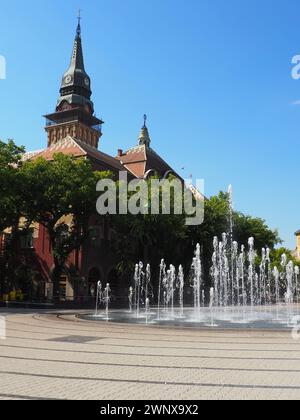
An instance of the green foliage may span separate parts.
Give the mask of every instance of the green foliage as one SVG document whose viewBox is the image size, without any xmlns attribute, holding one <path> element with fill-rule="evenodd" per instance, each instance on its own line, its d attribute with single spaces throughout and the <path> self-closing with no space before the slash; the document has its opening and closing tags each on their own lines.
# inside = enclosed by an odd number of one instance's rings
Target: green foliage
<svg viewBox="0 0 300 420">
<path fill-rule="evenodd" d="M 0 140 L 0 170 L 5 169 L 6 165 L 18 164 L 20 161 L 22 156 L 25 152 L 25 148 L 24 147 L 20 147 L 15 144 L 13 140 L 8 140 L 8 142 L 6 143 Z"/>
<path fill-rule="evenodd" d="M 157 267 L 161 258 L 164 257 L 166 261 L 175 264 L 183 263 L 188 272 L 197 242 L 201 244 L 204 266 L 205 278 L 209 279 L 209 271 L 213 249 L 212 245 L 214 236 L 221 238 L 222 234 L 229 231 L 229 209 L 228 194 L 221 192 L 218 196 L 214 196 L 205 201 L 205 216 L 204 223 L 199 226 L 186 226 L 184 215 L 180 216 L 174 215 L 171 208 L 171 215 L 165 216 L 154 216 L 148 215 L 130 216 L 132 215 L 114 217 L 111 222 L 116 233 L 114 244 L 114 250 L 119 262 L 119 268 L 127 277 L 132 271 L 135 263 L 140 260 L 151 263 L 153 267 Z M 238 212 L 233 212 L 234 224 L 234 240 L 247 246 L 249 237 L 254 237 L 257 250 L 267 246 L 272 249 L 281 242 L 277 232 L 270 229 L 264 220 L 248 216 Z M 151 207 L 150 193 L 148 207 Z"/>
<path fill-rule="evenodd" d="M 90 219 L 95 213 L 95 207 L 97 196 L 96 185 L 99 180 L 111 176 L 109 172 L 95 172 L 90 162 L 84 159 L 78 159 L 58 153 L 51 162 L 42 158 L 24 163 L 20 171 L 24 185 L 22 193 L 22 213 L 29 223 L 34 222 L 41 224 L 47 229 L 51 244 L 55 267 L 53 273 L 54 289 L 58 288 L 59 279 L 66 262 L 72 251 L 79 249 L 89 236 L 89 225 Z"/>
<path fill-rule="evenodd" d="M 17 222 L 19 215 L 19 182 L 20 182 L 18 170 L 20 164 L 21 156 L 24 151 L 24 147 L 18 147 L 11 139 L 6 143 L 0 141 L 0 232 Z"/>
<path fill-rule="evenodd" d="M 171 198 L 170 202 L 171 206 L 169 215 L 160 214 L 158 215 L 151 215 L 151 181 L 153 178 L 148 180 L 148 205 L 145 210 L 148 214 L 130 215 L 117 215 L 110 218 L 110 223 L 115 233 L 112 245 L 115 254 L 118 261 L 118 269 L 121 275 L 125 277 L 131 277 L 135 264 L 141 260 L 147 263 L 151 263 L 154 272 L 158 266 L 162 257 L 168 261 L 176 263 L 180 261 L 180 253 L 181 249 L 179 244 L 183 242 L 186 237 L 187 231 L 186 229 L 184 215 L 174 215 L 174 205 L 173 192 L 171 189 Z M 162 202 L 160 199 L 160 210 L 162 210 Z M 133 193 L 128 193 L 129 200 Z M 162 193 L 160 188 L 160 194 Z"/>
<path fill-rule="evenodd" d="M 204 278 L 208 287 L 210 286 L 209 279 L 209 275 L 213 250 L 213 239 L 216 235 L 220 240 L 223 233 L 229 231 L 230 220 L 229 201 L 229 197 L 227 193 L 220 192 L 218 196 L 214 196 L 205 201 L 205 216 L 204 223 L 200 226 L 188 228 L 188 236 L 183 247 L 182 255 L 184 255 L 183 263 L 189 265 L 192 253 L 198 241 L 201 244 L 203 259 Z M 272 250 L 281 241 L 277 232 L 270 229 L 264 220 L 245 215 L 239 212 L 233 212 L 233 239 L 241 245 L 248 246 L 248 241 L 249 237 L 254 237 L 255 241 L 255 246 L 259 254 L 261 248 L 267 246 Z"/>
<path fill-rule="evenodd" d="M 282 248 L 275 249 L 271 251 L 271 257 L 272 265 L 277 267 L 280 271 L 281 265 L 281 259 L 283 254 L 286 254 L 288 258 L 289 261 L 293 261 L 294 265 L 298 265 L 300 268 L 300 261 L 296 260 L 293 256 L 290 250 L 286 249 L 288 248 L 280 247 Z"/>
<path fill-rule="evenodd" d="M 83 159 L 76 159 L 72 157 L 61 154 L 57 154 L 51 162 L 41 158 L 34 161 L 29 161 L 25 163 L 21 169 L 21 175 L 24 181 L 23 204 L 23 210 L 24 214 L 28 219 L 42 224 L 47 228 L 54 228 L 61 218 L 72 213 L 76 218 L 89 217 L 95 207 L 96 197 L 96 184 L 99 179 L 107 176 L 107 173 L 94 172 L 90 163 Z"/>
<path fill-rule="evenodd" d="M 51 243 L 55 266 L 53 274 L 54 287 L 58 288 L 59 278 L 68 258 L 73 251 L 80 248 L 90 235 L 91 218 L 100 217 L 96 215 L 96 204 L 99 194 L 96 190 L 96 184 L 100 179 L 113 178 L 110 172 L 95 172 L 90 162 L 84 159 L 78 159 L 58 153 L 51 162 L 41 158 L 21 164 L 21 155 L 25 149 L 17 147 L 13 141 L 6 143 L 0 142 L 0 230 L 16 224 L 21 216 L 25 217 L 29 225 L 33 222 L 43 225 L 47 229 Z M 205 222 L 199 226 L 185 226 L 185 215 L 176 215 L 174 209 L 173 191 L 171 191 L 171 215 L 155 215 L 147 214 L 151 206 L 151 191 L 149 179 L 148 208 L 143 209 L 145 214 L 104 216 L 114 233 L 111 245 L 119 271 L 128 279 L 132 274 L 134 264 L 141 260 L 152 265 L 154 274 L 162 258 L 176 265 L 183 264 L 188 272 L 197 242 L 201 244 L 204 266 L 204 278 L 209 279 L 209 268 L 211 264 L 212 246 L 214 236 L 221 238 L 222 233 L 229 231 L 229 195 L 222 192 L 205 201 Z M 250 236 L 254 237 L 257 249 L 267 246 L 273 250 L 273 257 L 278 266 L 283 250 L 274 250 L 275 246 L 281 242 L 277 232 L 270 229 L 264 220 L 246 215 L 234 211 L 234 240 L 246 245 Z M 128 193 L 128 200 L 133 194 Z M 164 209 L 160 203 L 160 210 Z M 289 257 L 289 252 L 285 250 Z"/>
<path fill-rule="evenodd" d="M 205 202 L 205 219 L 203 224 L 195 229 L 194 235 L 199 238 L 198 241 L 210 247 L 214 236 L 221 238 L 222 233 L 229 231 L 229 211 L 228 194 L 220 192 L 218 196 L 214 196 Z M 277 231 L 271 230 L 263 219 L 251 217 L 240 212 L 233 212 L 233 237 L 239 244 L 247 246 L 249 237 L 254 237 L 255 241 L 255 247 L 258 249 L 267 246 L 272 249 L 279 243 L 281 242 Z"/>
<path fill-rule="evenodd" d="M 278 231 L 271 230 L 263 219 L 258 218 L 254 218 L 250 216 L 245 215 L 241 213 L 234 213 L 234 235 L 235 239 L 241 244 L 247 245 L 249 237 L 254 237 L 255 241 L 255 245 L 256 249 L 260 250 L 264 247 L 268 247 L 272 249 L 278 244 L 281 243 L 281 239 L 279 238 Z"/>
</svg>

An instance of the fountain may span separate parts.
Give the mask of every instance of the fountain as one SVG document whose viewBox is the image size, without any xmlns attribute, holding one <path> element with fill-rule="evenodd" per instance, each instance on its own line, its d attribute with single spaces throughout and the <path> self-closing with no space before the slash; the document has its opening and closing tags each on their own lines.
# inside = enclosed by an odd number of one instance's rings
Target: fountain
<svg viewBox="0 0 300 420">
<path fill-rule="evenodd" d="M 103 299 L 105 306 L 105 311 L 106 319 L 108 322 L 109 318 L 109 310 L 110 296 L 111 292 L 110 285 L 111 284 L 107 283 L 106 288 L 105 287 L 103 295 Z"/>
<path fill-rule="evenodd" d="M 134 279 L 134 283 L 135 287 L 134 288 L 135 292 L 134 293 L 135 303 L 134 308 L 135 306 L 136 317 L 138 318 L 140 314 L 140 305 L 141 293 L 142 283 L 144 276 L 143 268 L 143 264 L 141 261 L 140 263 L 136 265 L 135 270 Z"/>
<path fill-rule="evenodd" d="M 300 295 L 299 274 L 299 268 L 283 254 L 279 268 L 272 264 L 269 248 L 263 248 L 258 263 L 258 254 L 255 249 L 255 243 L 253 238 L 248 239 L 248 249 L 234 241 L 230 243 L 228 236 L 224 233 L 220 242 L 216 236 L 213 241 L 212 263 L 210 272 L 211 284 L 206 297 L 205 293 L 200 244 L 197 244 L 189 276 L 185 276 L 184 269 L 181 264 L 177 270 L 172 264 L 168 269 L 164 260 L 160 262 L 156 306 L 151 306 L 154 302 L 154 296 L 151 283 L 151 266 L 147 264 L 145 270 L 142 262 L 136 265 L 133 280 L 133 284 L 128 291 L 129 311 L 109 311 L 111 289 L 109 284 L 103 289 L 100 281 L 97 286 L 96 309 L 94 318 L 114 322 L 124 322 L 151 325 L 170 325 L 209 328 L 259 328 L 267 329 L 272 328 L 282 329 L 290 327 L 293 317 L 299 315 L 299 299 Z M 191 286 L 193 294 L 193 306 L 185 304 L 185 290 Z M 100 313 L 99 309 L 102 304 L 105 308 L 104 315 Z"/>
<path fill-rule="evenodd" d="M 100 305 L 101 307 L 102 301 L 102 284 L 100 280 L 97 284 L 97 288 L 96 301 L 96 305 L 95 316 L 98 316 L 99 310 Z"/>
<path fill-rule="evenodd" d="M 300 294 L 299 285 L 299 281 L 300 267 L 296 265 L 294 268 L 294 273 L 295 291 L 295 297 L 296 303 L 298 307 L 298 316 L 299 314 L 299 300 Z"/>
<path fill-rule="evenodd" d="M 96 304 L 96 318 L 103 319 L 99 312 L 99 306 L 103 303 L 105 307 L 105 319 L 114 322 L 124 322 L 151 325 L 170 325 L 194 327 L 223 328 L 247 328 L 279 329 L 289 328 L 294 317 L 299 315 L 299 304 L 300 292 L 299 277 L 300 271 L 298 267 L 283 254 L 281 260 L 280 266 L 276 267 L 271 260 L 271 250 L 265 246 L 259 254 L 255 248 L 255 241 L 253 237 L 249 238 L 247 247 L 239 244 L 233 240 L 233 211 L 232 188 L 229 187 L 229 233 L 224 233 L 221 238 L 213 237 L 213 252 L 209 280 L 203 278 L 203 269 L 201 257 L 201 246 L 197 243 L 189 274 L 185 274 L 184 266 L 180 265 L 178 269 L 171 264 L 167 270 L 166 261 L 162 259 L 159 268 L 157 298 L 155 302 L 151 282 L 151 267 L 141 262 L 135 266 L 132 285 L 129 289 L 129 311 L 109 311 L 110 295 L 110 288 L 109 283 L 103 291 L 101 282 L 98 282 Z M 192 290 L 193 302 L 187 304 L 188 298 L 187 290 Z"/>
<path fill-rule="evenodd" d="M 133 308 L 133 287 L 130 287 L 129 290 L 129 297 L 128 295 L 129 303 L 129 310 L 132 314 Z"/>
<path fill-rule="evenodd" d="M 109 322 L 109 306 L 111 299 L 110 294 L 111 296 L 111 292 L 110 285 L 108 282 L 107 284 L 104 290 L 103 291 L 102 284 L 100 281 L 97 284 L 96 306 L 94 317 L 97 318 L 99 317 L 100 319 L 104 317 L 101 315 L 103 314 L 99 313 L 99 309 L 103 304 L 105 308 L 105 320 Z"/>
<path fill-rule="evenodd" d="M 180 317 L 183 318 L 184 310 L 184 271 L 182 265 L 180 265 L 179 268 L 179 270 L 177 282 L 177 287 L 179 290 L 179 299 L 180 313 Z"/>
<path fill-rule="evenodd" d="M 159 275 L 159 281 L 158 300 L 158 321 L 160 318 L 161 300 L 161 294 L 163 282 L 165 278 L 166 274 L 166 265 L 164 260 L 161 260 Z M 164 303 L 165 301 L 165 296 L 163 296 L 164 298 Z"/>
<path fill-rule="evenodd" d="M 192 266 L 193 278 L 193 285 L 192 285 L 194 297 L 194 309 L 195 315 L 198 319 L 200 318 L 201 304 L 201 295 L 202 275 L 201 254 L 200 246 L 201 245 L 197 244 L 195 255 L 195 257 L 193 260 Z"/>
</svg>

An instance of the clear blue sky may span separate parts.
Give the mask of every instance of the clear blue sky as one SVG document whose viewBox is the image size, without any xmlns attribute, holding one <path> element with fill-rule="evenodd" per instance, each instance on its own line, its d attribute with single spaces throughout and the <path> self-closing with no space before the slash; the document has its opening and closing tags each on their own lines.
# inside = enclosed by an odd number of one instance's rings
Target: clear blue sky
<svg viewBox="0 0 300 420">
<path fill-rule="evenodd" d="M 77 9 L 82 8 L 83 44 L 87 71 L 92 78 L 93 98 L 98 116 L 106 122 L 100 148 L 105 152 L 115 155 L 118 148 L 126 149 L 135 144 L 142 122 L 143 113 L 148 113 L 153 148 L 169 161 L 182 175 L 205 178 L 207 196 L 226 189 L 230 182 L 234 187 L 234 199 L 236 208 L 247 213 L 265 218 L 270 226 L 278 229 L 287 246 L 294 247 L 294 232 L 300 228 L 299 160 L 300 132 L 300 107 L 292 104 L 300 98 L 300 82 L 291 78 L 291 58 L 300 52 L 300 0 L 69 0 L 64 2 L 56 0 L 0 1 L 0 55 L 5 55 L 7 62 L 7 80 L 0 82 L 1 105 L 0 122 L 0 139 L 13 138 L 29 150 L 44 148 L 46 144 L 42 115 L 54 111 L 62 74 L 68 66 L 75 32 Z"/>
</svg>

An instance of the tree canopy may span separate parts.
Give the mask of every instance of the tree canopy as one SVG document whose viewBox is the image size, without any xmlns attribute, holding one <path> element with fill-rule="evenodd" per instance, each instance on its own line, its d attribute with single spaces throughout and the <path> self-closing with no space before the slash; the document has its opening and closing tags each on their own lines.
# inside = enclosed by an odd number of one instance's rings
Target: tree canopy
<svg viewBox="0 0 300 420">
<path fill-rule="evenodd" d="M 96 190 L 97 181 L 112 177 L 112 173 L 95 171 L 89 161 L 60 154 L 55 155 L 51 162 L 41 158 L 30 161 L 22 162 L 20 158 L 25 149 L 17 146 L 12 140 L 7 143 L 0 142 L 0 231 L 15 224 L 22 215 L 29 224 L 34 223 L 42 225 L 47 231 L 50 239 L 55 266 L 52 278 L 57 292 L 60 276 L 68 258 L 72 251 L 79 249 L 89 236 L 90 220 L 96 213 L 96 204 L 99 194 Z M 190 267 L 196 244 L 200 242 L 204 263 L 204 269 L 208 278 L 211 261 L 213 238 L 229 231 L 229 195 L 222 192 L 217 195 L 205 200 L 205 215 L 203 224 L 196 226 L 186 226 L 185 215 L 176 215 L 172 206 L 170 215 L 154 215 L 148 214 L 130 215 L 114 215 L 104 216 L 108 221 L 114 233 L 111 244 L 118 269 L 125 276 L 130 276 L 135 263 L 140 260 L 151 263 L 153 267 L 158 267 L 160 260 L 165 257 L 166 263 L 183 264 L 187 271 Z M 248 237 L 254 237 L 257 249 L 267 246 L 273 250 L 281 241 L 276 230 L 270 229 L 264 220 L 237 212 L 233 212 L 234 240 L 247 246 Z M 151 208 L 151 195 L 149 194 L 148 208 Z"/>
<path fill-rule="evenodd" d="M 11 139 L 6 143 L 0 140 L 0 232 L 14 224 L 18 220 L 20 203 L 19 194 L 19 185 L 20 179 L 18 170 L 21 160 L 22 153 L 25 151 L 23 147 L 18 147 Z"/>
<path fill-rule="evenodd" d="M 75 159 L 74 157 L 61 154 L 56 154 L 51 162 L 41 158 L 26 162 L 20 170 L 20 175 L 23 181 L 22 200 L 22 214 L 29 223 L 37 223 L 43 226 L 47 231 L 49 236 L 54 262 L 54 269 L 52 275 L 54 286 L 54 295 L 58 294 L 59 281 L 61 274 L 69 256 L 74 250 L 78 250 L 88 238 L 89 234 L 90 219 L 95 213 L 97 196 L 96 187 L 98 180 L 112 176 L 107 172 L 95 172 L 90 162 L 84 159 Z"/>
</svg>

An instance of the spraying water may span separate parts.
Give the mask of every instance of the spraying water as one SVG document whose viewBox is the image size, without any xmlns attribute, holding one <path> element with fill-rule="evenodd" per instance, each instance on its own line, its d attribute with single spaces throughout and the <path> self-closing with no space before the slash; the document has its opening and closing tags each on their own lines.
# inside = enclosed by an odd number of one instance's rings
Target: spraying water
<svg viewBox="0 0 300 420">
<path fill-rule="evenodd" d="M 105 305 L 106 320 L 108 321 L 109 319 L 109 306 L 111 299 L 110 294 L 111 296 L 111 292 L 110 285 L 111 284 L 107 283 L 106 288 L 105 287 L 103 297 Z"/>
<path fill-rule="evenodd" d="M 178 278 L 178 282 L 177 287 L 179 290 L 179 297 L 180 313 L 180 317 L 183 317 L 184 311 L 184 273 L 182 265 L 180 265 L 179 269 Z"/>
<path fill-rule="evenodd" d="M 161 261 L 159 273 L 159 281 L 158 300 L 158 321 L 160 318 L 161 300 L 161 295 L 163 284 L 163 282 L 166 276 L 166 265 L 164 260 L 162 259 Z"/>
<path fill-rule="evenodd" d="M 128 298 L 129 302 L 129 311 L 132 312 L 133 310 L 133 296 L 134 292 L 133 291 L 133 287 L 130 287 L 129 290 L 129 294 Z"/>
<path fill-rule="evenodd" d="M 179 266 L 178 271 L 172 264 L 167 271 L 165 260 L 161 260 L 159 268 L 157 311 L 150 310 L 154 296 L 152 291 L 151 278 L 151 268 L 148 264 L 144 273 L 144 264 L 141 262 L 135 266 L 134 279 L 134 284 L 129 290 L 129 308 L 133 318 L 138 319 L 145 319 L 146 323 L 164 322 L 171 323 L 175 321 L 183 324 L 189 322 L 206 325 L 211 327 L 226 323 L 232 324 L 236 323 L 245 324 L 253 322 L 262 323 L 265 328 L 270 323 L 276 323 L 277 326 L 290 324 L 292 316 L 299 313 L 298 305 L 300 294 L 299 276 L 300 272 L 299 268 L 283 254 L 279 268 L 272 264 L 270 248 L 262 248 L 260 259 L 256 251 L 254 238 L 249 238 L 247 249 L 236 242 L 232 242 L 232 258 L 229 259 L 231 247 L 228 241 L 228 236 L 224 233 L 220 242 L 216 236 L 213 241 L 213 248 L 212 263 L 210 273 L 211 286 L 206 300 L 203 275 L 200 244 L 197 244 L 192 262 L 190 277 L 185 281 L 191 285 L 193 293 L 193 309 L 184 306 L 184 300 L 185 280 L 183 266 Z M 96 309 L 97 316 L 101 303 L 105 305 L 106 320 L 109 320 L 110 287 L 108 283 L 104 291 L 100 281 L 97 288 Z M 141 308 L 145 308 L 145 312 L 141 312 Z M 177 306 L 180 311 L 175 311 Z M 204 306 L 207 301 L 208 307 Z"/>
<path fill-rule="evenodd" d="M 233 230 L 234 226 L 233 219 L 233 189 L 232 185 L 229 185 L 228 190 L 228 194 L 229 200 L 228 198 L 229 216 L 229 232 L 230 254 L 230 262 L 231 264 L 230 269 L 231 291 L 231 304 L 234 305 L 234 292 L 235 286 L 234 288 L 235 276 L 234 274 L 235 270 L 235 264 L 234 264 L 236 260 L 236 251 L 233 239 Z"/>
<path fill-rule="evenodd" d="M 103 297 L 102 296 L 102 284 L 100 280 L 97 284 L 97 288 L 96 301 L 96 305 L 95 316 L 98 316 L 99 310 L 100 305 L 101 307 Z"/>
<path fill-rule="evenodd" d="M 194 296 L 194 308 L 195 314 L 198 318 L 200 316 L 201 302 L 201 292 L 202 276 L 202 272 L 201 253 L 200 244 L 197 244 L 195 253 L 195 257 L 193 260 L 192 266 L 193 278 L 193 285 L 192 285 Z"/>
</svg>

